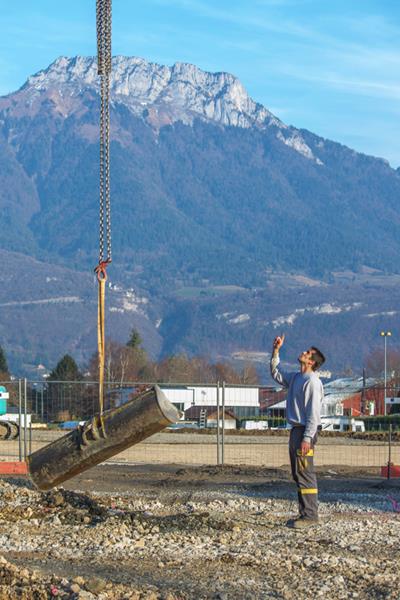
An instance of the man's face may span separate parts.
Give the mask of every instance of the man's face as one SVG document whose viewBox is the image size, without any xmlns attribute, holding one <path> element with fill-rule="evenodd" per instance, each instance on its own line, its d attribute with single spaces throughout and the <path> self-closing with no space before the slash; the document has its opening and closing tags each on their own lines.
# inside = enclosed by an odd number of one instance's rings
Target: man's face
<svg viewBox="0 0 400 600">
<path fill-rule="evenodd" d="M 315 362 L 312 358 L 313 353 L 313 349 L 311 348 L 307 350 L 306 350 L 299 355 L 298 360 L 300 363 L 308 367 L 313 367 L 315 363 Z"/>
</svg>

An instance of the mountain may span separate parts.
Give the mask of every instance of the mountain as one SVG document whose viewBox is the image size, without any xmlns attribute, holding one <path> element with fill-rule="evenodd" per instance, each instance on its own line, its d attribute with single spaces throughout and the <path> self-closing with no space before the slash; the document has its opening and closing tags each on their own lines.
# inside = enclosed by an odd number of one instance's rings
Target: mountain
<svg viewBox="0 0 400 600">
<path fill-rule="evenodd" d="M 97 325 L 97 284 L 93 273 L 83 272 L 33 259 L 24 254 L 0 250 L 0 261 L 2 268 L 0 275 L 0 333 L 1 345 L 6 351 L 9 364 L 15 372 L 34 377 L 38 374 L 36 367 L 40 364 L 51 368 L 68 350 L 83 366 L 97 347 L 96 329 Z M 132 327 L 138 329 L 151 356 L 155 357 L 161 352 L 162 340 L 153 323 L 153 308 L 148 306 L 149 300 L 132 289 L 109 282 L 107 289 L 107 303 L 108 307 L 107 324 L 116 339 L 127 340 Z"/>
<path fill-rule="evenodd" d="M 192 65 L 178 63 L 168 68 L 138 58 L 114 57 L 111 87 L 111 177 L 114 260 L 110 273 L 114 285 L 149 300 L 138 318 L 153 354 L 180 351 L 208 353 L 214 357 L 262 351 L 279 318 L 298 310 L 295 322 L 285 324 L 294 330 L 307 320 L 309 326 L 293 338 L 298 343 L 307 343 L 305 335 L 320 335 L 315 314 L 338 324 L 338 332 L 328 335 L 334 369 L 344 367 L 339 351 L 341 338 L 349 333 L 349 325 L 342 324 L 338 315 L 351 313 L 361 328 L 368 324 L 361 351 L 347 360 L 357 368 L 375 335 L 375 318 L 357 320 L 357 311 L 346 311 L 349 286 L 353 291 L 350 304 L 362 301 L 367 314 L 382 313 L 375 306 L 385 303 L 378 292 L 365 294 L 365 276 L 383 278 L 382 290 L 392 289 L 393 278 L 398 271 L 400 174 L 382 159 L 367 156 L 301 129 L 285 125 L 263 106 L 251 100 L 238 79 L 228 73 L 207 73 Z M 11 262 L 25 274 L 30 269 L 21 257 L 45 266 L 52 278 L 53 269 L 65 269 L 79 280 L 97 263 L 98 227 L 98 152 L 99 86 L 96 61 L 92 58 L 62 58 L 30 78 L 20 90 L 0 99 L 0 249 L 19 259 Z M 3 314 L 0 325 L 8 330 L 7 339 L 17 370 L 23 362 L 39 359 L 40 316 L 36 307 L 27 323 L 30 351 L 24 350 L 24 333 Z M 93 349 L 93 328 L 85 339 L 74 333 L 74 322 L 79 330 L 80 307 L 58 334 L 64 346 L 47 351 L 46 360 L 54 362 L 64 352 L 78 349 L 82 362 Z M 119 306 L 125 324 L 111 334 L 122 339 L 134 313 Z M 17 302 L 21 290 L 6 286 L 3 303 Z M 337 308 L 330 313 L 313 312 L 307 308 L 327 304 Z M 63 277 L 53 276 L 61 283 L 53 288 L 54 297 L 64 297 Z M 25 297 L 29 298 L 35 281 L 23 276 Z M 297 277 L 295 301 L 293 305 L 293 277 Z M 344 278 L 332 274 L 345 272 L 353 274 Z M 306 304 L 297 305 L 301 293 Z M 46 347 L 47 333 L 40 343 Z M 309 286 L 310 278 L 319 285 Z"/>
</svg>

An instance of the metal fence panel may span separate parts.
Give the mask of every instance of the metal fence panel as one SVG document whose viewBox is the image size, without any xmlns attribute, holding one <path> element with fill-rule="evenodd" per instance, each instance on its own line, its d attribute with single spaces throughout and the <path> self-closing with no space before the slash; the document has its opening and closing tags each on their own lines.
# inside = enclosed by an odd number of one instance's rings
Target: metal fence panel
<svg viewBox="0 0 400 600">
<path fill-rule="evenodd" d="M 255 386 L 234 386 L 223 383 L 212 386 L 187 385 L 167 383 L 167 391 L 176 388 L 175 393 L 180 409 L 186 407 L 186 414 L 195 414 L 195 398 L 201 398 L 204 406 L 206 396 L 215 398 L 215 411 L 209 407 L 208 420 L 203 407 L 187 425 L 186 429 L 170 428 L 153 436 L 115 456 L 111 461 L 126 463 L 161 463 L 202 465 L 219 464 L 259 466 L 289 468 L 288 433 L 285 415 L 285 391 L 264 387 L 258 390 L 259 404 L 252 407 Z M 26 455 L 53 441 L 98 412 L 98 383 L 89 381 L 65 382 L 16 380 L 4 384 L 9 392 L 9 409 L 23 426 L 19 438 L 0 441 L 0 460 L 23 460 Z M 354 416 L 336 415 L 332 412 L 327 418 L 331 431 L 321 431 L 316 449 L 316 465 L 324 468 L 337 466 L 374 469 L 379 473 L 381 467 L 390 462 L 400 465 L 400 415 L 393 414 L 387 417 L 362 415 Z M 144 385 L 135 383 L 107 383 L 105 393 L 105 409 L 113 408 L 130 400 Z M 356 407 L 369 407 L 366 398 L 356 398 L 349 409 L 355 391 L 342 388 L 336 390 L 331 387 L 329 392 L 333 398 L 341 397 L 343 411 L 351 412 Z M 384 413 L 384 388 L 375 388 L 370 393 L 370 398 L 375 398 L 375 408 Z M 240 395 L 241 388 L 247 399 L 241 408 L 235 401 Z M 249 425 L 261 429 L 244 429 L 245 420 L 253 422 Z M 390 394 L 397 399 L 398 390 L 390 388 Z M 400 404 L 394 403 L 390 410 L 400 408 Z M 389 450 L 389 427 L 391 427 L 391 442 Z M 352 428 L 366 431 L 348 431 Z"/>
</svg>

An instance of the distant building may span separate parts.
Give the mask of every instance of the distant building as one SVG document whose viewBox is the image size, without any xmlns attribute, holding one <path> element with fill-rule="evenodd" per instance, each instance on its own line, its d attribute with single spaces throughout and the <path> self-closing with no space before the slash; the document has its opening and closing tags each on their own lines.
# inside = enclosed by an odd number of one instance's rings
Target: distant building
<svg viewBox="0 0 400 600">
<path fill-rule="evenodd" d="M 269 408 L 274 406 L 285 399 L 286 395 L 286 389 L 281 387 L 273 386 L 264 386 L 259 388 L 260 406 L 260 410 L 261 414 L 267 414 Z"/>
<path fill-rule="evenodd" d="M 323 431 L 330 431 L 345 432 L 349 431 L 356 432 L 365 432 L 365 425 L 364 421 L 350 417 L 346 416 L 328 416 L 322 418 L 321 423 Z"/>
<path fill-rule="evenodd" d="M 203 386 L 199 385 L 187 386 L 168 386 L 162 385 L 161 388 L 168 400 L 184 413 L 191 407 L 207 407 L 208 411 L 212 406 L 215 410 L 217 406 L 217 390 L 216 386 Z M 225 409 L 233 414 L 235 418 L 260 416 L 259 390 L 258 386 L 249 387 L 229 386 L 225 386 Z M 223 396 L 223 388 L 219 387 L 219 403 L 222 408 Z"/>
<path fill-rule="evenodd" d="M 223 424 L 222 412 L 223 412 L 221 407 L 218 418 L 217 410 L 215 406 L 191 406 L 184 413 L 186 421 L 196 421 L 200 424 L 203 416 L 204 424 L 207 428 L 216 428 L 218 420 L 221 429 Z M 224 429 L 236 429 L 237 423 L 234 413 L 230 409 L 225 409 L 224 414 Z"/>
<path fill-rule="evenodd" d="M 383 389 L 381 389 L 381 382 L 374 378 L 343 378 L 332 381 L 324 385 L 325 396 L 321 413 L 324 416 L 337 416 L 342 415 L 352 417 L 356 417 L 361 415 L 380 414 L 384 414 L 383 399 Z"/>
<path fill-rule="evenodd" d="M 384 414 L 383 395 L 382 383 L 378 379 L 361 377 L 359 378 L 341 378 L 324 384 L 324 390 L 325 394 L 321 407 L 321 417 L 330 417 L 351 416 L 356 417 L 361 415 Z M 267 413 L 274 416 L 286 416 L 286 399 L 268 405 Z"/>
</svg>

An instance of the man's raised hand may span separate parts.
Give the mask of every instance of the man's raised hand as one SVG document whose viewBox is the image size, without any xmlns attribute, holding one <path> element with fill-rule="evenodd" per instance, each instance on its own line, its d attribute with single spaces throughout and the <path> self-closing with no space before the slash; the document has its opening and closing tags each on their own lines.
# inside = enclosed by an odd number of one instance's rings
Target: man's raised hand
<svg viewBox="0 0 400 600">
<path fill-rule="evenodd" d="M 278 352 L 282 346 L 284 342 L 285 338 L 285 334 L 283 334 L 280 336 L 275 337 L 273 344 L 273 347 L 274 351 Z"/>
</svg>

